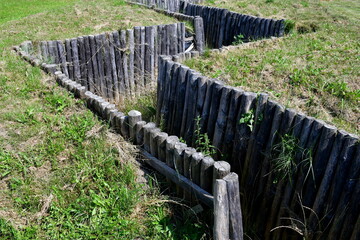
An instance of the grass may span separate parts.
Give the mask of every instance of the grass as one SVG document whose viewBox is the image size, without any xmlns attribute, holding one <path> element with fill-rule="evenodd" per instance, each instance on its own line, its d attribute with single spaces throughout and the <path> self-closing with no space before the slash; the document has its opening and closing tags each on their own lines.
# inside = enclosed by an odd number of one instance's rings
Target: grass
<svg viewBox="0 0 360 240">
<path fill-rule="evenodd" d="M 335 1 L 296 1 L 288 0 L 282 1 L 248 0 L 242 1 L 228 0 L 226 1 L 210 1 L 205 4 L 228 8 L 237 12 L 259 16 L 280 19 L 290 19 L 294 26 L 294 30 L 284 38 L 271 41 L 259 41 L 245 49 L 236 49 L 223 53 L 210 53 L 201 58 L 187 61 L 187 65 L 198 70 L 209 77 L 217 77 L 229 84 L 241 87 L 248 91 L 259 92 L 266 92 L 274 99 L 286 106 L 324 120 L 352 133 L 360 134 L 359 118 L 360 89 L 359 82 L 360 76 L 359 15 L 360 5 L 358 1 L 347 0 Z"/>
<path fill-rule="evenodd" d="M 137 168 L 135 164 L 136 150 L 120 137 L 112 133 L 105 124 L 86 109 L 82 101 L 74 99 L 68 92 L 53 84 L 54 80 L 37 68 L 32 67 L 10 51 L 11 47 L 27 40 L 61 39 L 139 25 L 173 22 L 173 19 L 162 16 L 143 8 L 127 6 L 121 1 L 102 0 L 98 1 L 41 1 L 0 1 L 0 161 L 0 239 L 194 239 L 202 239 L 206 226 L 200 222 L 195 215 L 187 216 L 179 213 L 189 210 L 170 199 L 161 195 L 156 182 L 149 188 L 145 188 L 143 183 L 138 182 Z"/>
</svg>

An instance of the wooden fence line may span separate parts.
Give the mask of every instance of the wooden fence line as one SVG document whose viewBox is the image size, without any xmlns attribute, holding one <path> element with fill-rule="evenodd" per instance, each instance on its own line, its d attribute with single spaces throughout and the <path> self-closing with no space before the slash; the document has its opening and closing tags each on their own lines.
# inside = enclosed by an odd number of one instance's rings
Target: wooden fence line
<svg viewBox="0 0 360 240">
<path fill-rule="evenodd" d="M 232 168 L 239 176 L 242 201 L 246 214 L 265 239 L 280 239 L 301 236 L 294 231 L 276 227 L 283 226 L 299 229 L 302 234 L 309 234 L 310 238 L 334 236 L 338 239 L 350 239 L 359 214 L 359 207 L 355 203 L 359 198 L 360 149 L 358 137 L 300 113 L 284 107 L 268 98 L 268 94 L 257 94 L 226 86 L 218 80 L 209 79 L 169 58 L 159 57 L 157 121 L 165 123 L 166 131 L 183 138 L 192 147 L 196 141 L 195 128 L 203 134 L 207 134 L 212 143 L 220 152 L 214 156 L 230 163 Z M 174 60 L 187 58 L 184 54 L 179 54 Z M 281 155 L 289 144 L 292 150 Z M 307 223 L 303 226 L 299 221 Z M 288 157 L 290 162 L 286 162 Z"/>
<path fill-rule="evenodd" d="M 58 70 L 60 70 L 68 77 L 74 80 L 84 86 L 89 90 L 109 99 L 113 102 L 122 102 L 125 96 L 134 95 L 154 85 L 156 77 L 158 54 L 174 55 L 185 50 L 185 23 L 177 23 L 173 24 L 142 27 L 135 27 L 132 29 L 116 31 L 97 35 L 92 35 L 69 39 L 62 41 L 41 41 L 38 46 L 32 46 L 31 41 L 21 45 L 29 52 L 35 52 L 38 47 L 41 58 L 41 61 L 50 64 L 56 64 Z"/>
<path fill-rule="evenodd" d="M 205 6 L 194 4 L 188 1 L 184 1 L 180 0 L 180 5 L 179 12 L 183 13 L 190 16 L 199 16 L 203 18 L 204 23 L 205 39 L 208 46 L 212 48 L 220 48 L 231 44 L 236 41 L 247 42 L 251 40 L 274 37 L 280 37 L 284 35 L 285 25 L 285 20 L 277 20 L 261 18 L 232 12 L 226 9 Z"/>
</svg>

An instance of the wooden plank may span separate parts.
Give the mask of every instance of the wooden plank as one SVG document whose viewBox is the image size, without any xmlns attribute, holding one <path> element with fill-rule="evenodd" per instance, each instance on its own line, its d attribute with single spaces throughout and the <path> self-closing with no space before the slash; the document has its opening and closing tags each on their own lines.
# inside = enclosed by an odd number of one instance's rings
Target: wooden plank
<svg viewBox="0 0 360 240">
<path fill-rule="evenodd" d="M 195 184 L 190 181 L 186 178 L 180 175 L 176 174 L 176 171 L 167 166 L 166 164 L 160 161 L 152 156 L 147 152 L 143 150 L 140 150 L 141 154 L 146 158 L 149 160 L 145 161 L 147 163 L 151 166 L 169 179 L 177 185 L 181 187 L 188 192 L 191 192 L 195 194 L 196 198 L 208 206 L 212 208 L 214 206 L 213 203 L 214 200 L 212 195 L 208 193 Z"/>
</svg>

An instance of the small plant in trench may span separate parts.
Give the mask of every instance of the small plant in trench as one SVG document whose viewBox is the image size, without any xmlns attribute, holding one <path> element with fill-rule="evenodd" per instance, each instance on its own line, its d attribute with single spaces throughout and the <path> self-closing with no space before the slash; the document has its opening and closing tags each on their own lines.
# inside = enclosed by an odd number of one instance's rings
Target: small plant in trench
<svg viewBox="0 0 360 240">
<path fill-rule="evenodd" d="M 255 120 L 254 110 L 252 109 L 248 112 L 243 114 L 239 121 L 240 124 L 246 124 L 250 129 L 250 131 L 252 131 L 254 126 Z"/>
<path fill-rule="evenodd" d="M 207 134 L 208 133 L 201 133 L 200 120 L 202 119 L 199 117 L 198 116 L 195 120 L 195 147 L 197 151 L 201 152 L 205 155 L 208 156 L 212 156 L 216 155 L 217 151 L 217 148 L 211 144 L 211 142 Z"/>
</svg>

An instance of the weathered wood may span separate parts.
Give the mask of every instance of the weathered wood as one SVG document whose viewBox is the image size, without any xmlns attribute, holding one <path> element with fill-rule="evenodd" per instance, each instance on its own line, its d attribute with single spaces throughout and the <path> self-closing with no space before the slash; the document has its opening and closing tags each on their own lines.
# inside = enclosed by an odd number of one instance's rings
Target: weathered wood
<svg viewBox="0 0 360 240">
<path fill-rule="evenodd" d="M 177 142 L 174 147 L 174 159 L 175 163 L 174 166 L 176 171 L 178 175 L 184 175 L 184 167 L 183 163 L 184 157 L 184 151 L 187 146 L 185 143 Z M 177 185 L 176 191 L 178 196 L 183 196 L 183 192 L 181 188 L 178 186 Z"/>
<path fill-rule="evenodd" d="M 85 57 L 85 68 L 87 69 L 86 80 L 86 89 L 92 91 L 94 91 L 93 85 L 94 83 L 93 77 L 94 79 L 93 73 L 92 60 L 92 56 L 91 49 L 90 40 L 89 36 L 85 36 L 87 37 L 84 37 L 84 41 Z"/>
<path fill-rule="evenodd" d="M 202 111 L 201 115 L 199 115 L 201 118 L 199 127 L 201 132 L 203 133 L 206 131 L 207 127 L 207 125 L 210 113 L 211 105 L 211 101 L 213 90 L 215 86 L 214 82 L 212 79 L 208 79 L 206 85 L 207 88 L 206 91 L 205 99 L 203 101 Z"/>
<path fill-rule="evenodd" d="M 84 86 L 87 86 L 87 74 L 88 76 L 86 65 L 86 54 L 84 42 L 84 38 L 82 37 L 78 37 L 77 39 L 79 55 L 80 74 L 80 84 Z"/>
<path fill-rule="evenodd" d="M 161 161 L 166 162 L 166 140 L 168 136 L 168 134 L 163 132 L 160 132 L 157 136 L 155 140 L 156 140 L 158 149 L 157 148 L 158 158 Z"/>
<path fill-rule="evenodd" d="M 157 139 L 156 141 L 157 136 L 161 133 L 161 129 L 157 128 L 152 128 L 149 133 L 150 143 L 150 152 L 154 157 L 158 158 L 158 152 Z"/>
<path fill-rule="evenodd" d="M 212 145 L 219 149 L 220 149 L 222 144 L 226 126 L 227 119 L 230 103 L 230 97 L 232 88 L 230 87 L 224 87 L 222 88 L 221 97 L 219 103 L 218 113 L 216 117 L 215 126 L 212 143 Z"/>
<path fill-rule="evenodd" d="M 129 131 L 128 116 L 123 116 L 121 117 L 120 118 L 120 123 L 121 129 L 121 133 L 124 138 L 129 138 Z"/>
<path fill-rule="evenodd" d="M 59 60 L 61 64 L 61 71 L 67 76 L 69 76 L 68 69 L 67 70 L 66 56 L 66 52 L 64 44 L 62 41 L 56 41 L 58 46 L 59 56 Z"/>
<path fill-rule="evenodd" d="M 111 33 L 108 34 L 109 50 L 110 67 L 111 81 L 111 88 L 113 92 L 112 97 L 113 95 L 113 101 L 116 101 L 114 102 L 119 103 L 120 99 L 119 88 L 118 76 L 118 72 L 117 68 L 116 63 L 115 51 L 116 47 L 114 39 L 114 35 Z M 115 35 L 118 37 L 118 33 L 117 31 Z"/>
<path fill-rule="evenodd" d="M 148 161 L 144 161 L 147 163 L 169 179 L 177 185 L 181 187 L 188 192 L 191 192 L 195 194 L 196 198 L 208 206 L 212 208 L 214 206 L 213 203 L 214 200 L 212 195 L 205 191 L 201 188 L 184 177 L 175 173 L 177 172 L 166 165 L 166 164 L 151 156 L 148 152 L 141 150 L 140 150 L 142 155 L 148 159 Z"/>
<path fill-rule="evenodd" d="M 220 148 L 222 152 L 223 152 L 228 155 L 228 161 L 232 166 L 233 164 L 232 159 L 233 159 L 231 154 L 232 154 L 233 143 L 235 135 L 235 130 L 237 123 L 236 116 L 238 115 L 238 111 L 240 103 L 241 97 L 244 91 L 241 89 L 236 88 L 232 88 L 231 92 L 230 101 L 229 112 L 228 110 L 227 121 L 226 126 L 224 134 L 224 138 L 221 144 L 222 144 Z"/>
<path fill-rule="evenodd" d="M 103 55 L 104 35 L 105 34 L 101 35 L 97 35 L 95 36 L 96 44 L 96 52 L 97 52 L 96 56 L 97 62 L 97 66 L 99 74 L 97 84 L 97 86 L 99 90 L 99 92 L 102 96 L 107 97 L 106 85 L 105 81 L 104 62 Z"/>
<path fill-rule="evenodd" d="M 240 240 L 244 239 L 243 234 L 244 236 L 243 229 L 242 212 L 240 200 L 240 191 L 238 175 L 235 173 L 231 173 L 226 176 L 223 179 L 226 183 L 228 197 L 229 203 L 229 239 L 236 240 Z"/>
<path fill-rule="evenodd" d="M 212 190 L 213 170 L 213 166 L 215 162 L 211 157 L 207 156 L 202 159 L 200 170 L 200 187 L 207 191 L 211 193 L 213 189 Z"/>
<path fill-rule="evenodd" d="M 221 179 L 223 178 L 230 173 L 231 167 L 229 163 L 224 161 L 216 161 L 213 166 L 213 185 L 215 184 L 215 180 L 217 179 Z"/>
<path fill-rule="evenodd" d="M 159 120 L 162 124 L 165 129 L 163 130 L 168 131 L 170 130 L 168 128 L 167 130 L 168 122 L 168 107 L 169 101 L 170 95 L 169 97 L 171 81 L 172 77 L 172 72 L 178 67 L 171 61 L 166 61 L 166 66 L 165 68 L 166 72 L 165 72 L 163 92 L 160 96 L 160 97 L 163 96 L 162 99 L 161 109 L 160 112 Z M 166 81 L 166 85 L 165 83 Z"/>
<path fill-rule="evenodd" d="M 169 136 L 166 140 L 166 163 L 169 167 L 174 168 L 175 166 L 174 150 L 175 144 L 179 142 L 179 138 L 176 136 Z"/>
<path fill-rule="evenodd" d="M 79 83 L 80 83 L 81 75 L 80 70 L 79 59 L 78 48 L 77 39 L 74 38 L 70 40 L 71 44 L 72 53 L 72 57 L 74 69 L 74 80 Z"/>
<path fill-rule="evenodd" d="M 103 43 L 103 51 L 104 63 L 105 79 L 105 83 L 107 96 L 109 99 L 113 99 L 113 95 L 114 91 L 113 89 L 112 70 L 110 54 L 109 34 L 108 33 L 106 34 L 101 34 L 102 39 Z"/>
<path fill-rule="evenodd" d="M 136 142 L 136 132 L 135 125 L 137 122 L 142 120 L 142 116 L 141 112 L 140 112 L 136 110 L 132 110 L 128 113 L 129 125 L 129 131 L 130 139 L 132 139 L 132 141 Z"/>
<path fill-rule="evenodd" d="M 325 172 L 325 166 L 327 165 L 333 144 L 337 133 L 337 129 L 333 126 L 327 125 L 323 125 L 322 132 L 318 142 L 318 146 L 313 158 L 313 178 L 308 178 L 307 182 L 304 189 L 306 192 L 303 197 L 303 203 L 307 206 L 312 206 L 316 196 L 316 192 L 320 184 Z"/>
<path fill-rule="evenodd" d="M 129 57 L 127 53 L 130 49 L 128 45 L 127 33 L 126 30 L 121 30 L 120 33 L 120 43 L 118 51 L 117 51 L 119 55 L 120 60 L 119 58 L 120 64 L 119 62 L 120 69 L 118 68 L 119 85 L 120 97 L 120 101 L 123 102 L 124 100 L 124 94 L 130 95 L 133 88 L 133 84 L 130 80 L 129 69 L 128 62 L 129 64 Z"/>
<path fill-rule="evenodd" d="M 136 91 L 140 91 L 138 90 L 141 89 L 142 84 L 141 81 L 141 58 L 142 60 L 141 51 L 141 27 L 134 27 L 134 40 L 135 44 L 134 55 L 134 79 L 136 87 Z"/>
<path fill-rule="evenodd" d="M 71 43 L 70 39 L 66 39 L 65 41 L 66 53 L 66 58 L 68 71 L 69 75 L 68 77 L 71 79 L 75 78 L 74 77 L 73 62 L 72 58 Z M 46 55 L 44 56 L 45 58 L 47 57 L 45 49 L 45 43 L 47 42 L 41 42 L 42 52 L 44 51 L 43 55 Z"/>
<path fill-rule="evenodd" d="M 190 167 L 191 171 L 191 175 L 190 177 L 191 181 L 198 185 L 200 185 L 200 172 L 201 162 L 203 158 L 204 157 L 202 153 L 196 152 L 195 153 L 191 155 Z"/>
<path fill-rule="evenodd" d="M 135 125 L 136 142 L 136 144 L 141 146 L 142 144 L 143 146 L 144 140 L 144 131 L 143 127 L 147 124 L 145 121 L 138 121 Z"/>
<path fill-rule="evenodd" d="M 95 37 L 91 35 L 89 35 L 89 39 L 91 52 L 91 61 L 93 72 L 93 81 L 88 83 L 90 84 L 89 88 L 90 90 L 95 92 L 96 93 L 100 93 L 98 83 L 99 85 L 99 73 L 97 61 L 97 55 L 98 53 L 96 41 Z"/>
<path fill-rule="evenodd" d="M 247 146 L 249 137 L 250 137 L 252 125 L 250 122 L 240 123 L 241 119 L 247 118 L 248 117 L 252 118 L 254 113 L 253 110 L 256 100 L 257 95 L 254 93 L 244 92 L 241 97 L 241 100 L 238 115 L 236 118 L 237 123 L 236 128 L 232 155 L 234 160 L 232 167 L 234 172 L 239 173 L 245 171 L 243 167 L 244 161 L 246 154 Z"/>
<path fill-rule="evenodd" d="M 184 70 L 180 64 L 176 63 L 175 62 L 173 69 L 171 73 L 171 77 L 168 81 L 167 88 L 167 93 L 168 99 L 166 104 L 167 104 L 168 113 L 166 117 L 167 124 L 166 127 L 171 134 L 175 134 L 180 136 L 179 133 L 174 130 L 174 125 L 176 122 L 176 105 L 178 101 L 182 101 L 183 97 L 182 95 L 181 99 L 178 99 L 178 95 L 180 83 L 184 77 Z"/>
<path fill-rule="evenodd" d="M 145 150 L 149 152 L 150 152 L 150 140 L 151 142 L 150 135 L 150 131 L 155 128 L 156 128 L 156 127 L 155 123 L 150 122 L 148 123 L 143 127 L 144 131 L 144 143 L 143 145 Z"/>
<path fill-rule="evenodd" d="M 154 73 L 155 69 L 154 60 L 154 44 L 155 30 L 154 26 L 149 26 L 151 27 L 145 27 L 146 42 L 145 49 L 144 72 L 145 70 L 145 85 L 151 84 L 155 81 L 155 77 Z"/>
<path fill-rule="evenodd" d="M 226 182 L 224 180 L 218 179 L 217 179 L 214 186 L 214 219 L 213 236 L 214 240 L 228 240 L 229 238 L 229 200 L 228 198 Z"/>
<path fill-rule="evenodd" d="M 128 64 L 128 73 L 129 83 L 131 90 L 131 94 L 134 95 L 135 89 L 135 84 L 134 73 L 135 75 L 134 68 L 134 56 L 135 46 L 134 35 L 134 31 L 133 29 L 129 29 L 126 31 L 127 39 L 126 37 L 127 51 L 128 49 L 126 56 L 127 54 Z"/>
<path fill-rule="evenodd" d="M 198 74 L 192 74 L 189 84 L 187 86 L 188 102 L 185 104 L 184 113 L 183 115 L 186 116 L 186 119 L 183 118 L 182 123 L 181 132 L 183 132 L 185 141 L 191 143 L 193 138 L 195 126 L 196 110 L 197 96 L 197 92 L 200 79 Z M 187 111 L 185 115 L 185 112 L 185 108 L 187 108 Z"/>
<path fill-rule="evenodd" d="M 248 141 L 248 148 L 246 152 L 246 156 L 244 160 L 244 167 L 247 171 L 242 173 L 241 185 L 244 186 L 246 185 L 245 190 L 247 192 L 249 191 L 248 187 L 252 188 L 256 176 L 258 176 L 260 170 L 257 166 L 261 166 L 260 162 L 262 155 L 259 153 L 265 150 L 263 148 L 267 138 L 268 124 L 270 124 L 272 119 L 266 119 L 266 128 L 262 127 L 265 114 L 268 118 L 270 112 L 264 113 L 266 105 L 268 99 L 268 95 L 261 92 L 258 96 L 256 104 L 256 109 L 254 115 L 254 120 L 253 129 L 251 133 L 250 137 Z M 263 131 L 259 133 L 260 129 Z"/>
<path fill-rule="evenodd" d="M 142 89 L 143 92 L 145 88 L 145 71 L 144 67 L 145 67 L 144 61 L 145 57 L 145 27 L 141 27 L 140 38 L 141 38 L 140 43 L 140 81 Z"/>
</svg>

